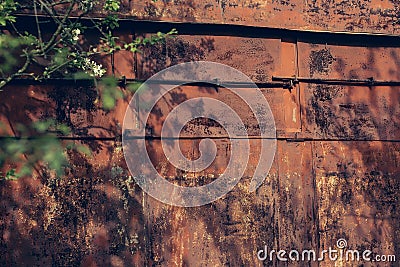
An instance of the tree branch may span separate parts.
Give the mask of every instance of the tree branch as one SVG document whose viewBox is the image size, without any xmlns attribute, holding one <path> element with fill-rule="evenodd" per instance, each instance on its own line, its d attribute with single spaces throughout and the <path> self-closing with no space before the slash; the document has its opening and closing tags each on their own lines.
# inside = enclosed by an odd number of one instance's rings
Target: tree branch
<svg viewBox="0 0 400 267">
<path fill-rule="evenodd" d="M 49 49 L 51 49 L 53 45 L 53 44 L 57 39 L 65 25 L 65 23 L 69 17 L 76 3 L 75 1 L 72 1 L 67 11 L 60 22 L 54 15 L 48 6 L 42 0 L 38 0 L 41 4 L 56 22 L 58 26 L 56 30 L 53 34 L 50 39 L 47 43 L 43 48 L 43 53 L 47 53 Z"/>
<path fill-rule="evenodd" d="M 38 37 L 39 42 L 42 50 L 43 52 L 43 42 L 40 28 L 38 16 L 37 11 L 36 1 L 34 1 L 34 5 L 35 19 L 37 27 Z"/>
<path fill-rule="evenodd" d="M 17 76 L 19 76 L 26 71 L 31 62 L 31 56 L 28 54 L 26 54 L 26 60 L 23 66 L 16 72 L 6 78 L 0 82 L 0 91 L 2 91 L 1 87 L 2 88 L 10 82 Z"/>
</svg>

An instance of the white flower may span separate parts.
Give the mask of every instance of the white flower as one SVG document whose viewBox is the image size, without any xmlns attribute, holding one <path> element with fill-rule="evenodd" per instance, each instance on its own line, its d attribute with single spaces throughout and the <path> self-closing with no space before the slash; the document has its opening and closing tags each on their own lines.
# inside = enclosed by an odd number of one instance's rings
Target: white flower
<svg viewBox="0 0 400 267">
<path fill-rule="evenodd" d="M 78 41 L 79 39 L 79 34 L 81 33 L 80 29 L 75 29 L 71 31 L 72 35 L 72 40 L 74 41 Z"/>
<path fill-rule="evenodd" d="M 98 1 L 86 0 L 81 0 L 83 1 L 79 1 L 79 8 L 84 11 L 88 11 L 92 9 L 96 3 Z"/>
<path fill-rule="evenodd" d="M 92 76 L 98 77 L 102 77 L 106 72 L 105 68 L 104 70 L 102 64 L 98 64 L 94 61 L 87 58 L 84 58 L 81 68 L 87 73 Z"/>
<path fill-rule="evenodd" d="M 102 65 L 100 64 L 98 65 L 93 65 L 93 69 L 92 70 L 95 76 L 97 76 L 101 77 L 104 73 L 105 72 L 102 68 Z"/>
</svg>

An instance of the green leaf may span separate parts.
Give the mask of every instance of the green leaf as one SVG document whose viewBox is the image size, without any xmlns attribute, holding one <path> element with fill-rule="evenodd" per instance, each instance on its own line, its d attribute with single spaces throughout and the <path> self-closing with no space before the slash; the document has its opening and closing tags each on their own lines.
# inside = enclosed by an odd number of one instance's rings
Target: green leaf
<svg viewBox="0 0 400 267">
<path fill-rule="evenodd" d="M 104 5 L 104 9 L 108 11 L 112 11 L 115 12 L 119 10 L 120 6 L 120 2 L 116 0 L 106 0 L 105 4 Z"/>
<path fill-rule="evenodd" d="M 133 82 L 135 83 L 130 83 L 127 87 L 127 89 L 131 92 L 136 92 L 142 84 L 143 83 L 137 82 Z"/>
<path fill-rule="evenodd" d="M 13 140 L 6 144 L 6 151 L 10 156 L 14 157 L 19 154 L 22 154 L 25 150 L 24 140 Z"/>
<path fill-rule="evenodd" d="M 43 133 L 48 130 L 48 129 L 50 125 L 49 121 L 38 121 L 33 124 L 33 126 L 39 133 Z"/>
<path fill-rule="evenodd" d="M 77 72 L 73 74 L 73 78 L 76 80 L 80 80 L 93 79 L 93 77 L 91 77 L 88 73 L 84 72 Z"/>
<path fill-rule="evenodd" d="M 30 175 L 32 172 L 32 167 L 29 165 L 27 164 L 23 166 L 20 170 L 18 174 L 18 178 L 23 176 Z"/>
<path fill-rule="evenodd" d="M 60 124 L 56 126 L 56 130 L 61 132 L 63 135 L 67 135 L 71 133 L 71 131 L 70 127 L 66 126 L 68 125 L 62 124 Z"/>
<path fill-rule="evenodd" d="M 16 180 L 18 177 L 16 171 L 16 169 L 11 169 L 7 171 L 5 177 L 4 176 L 5 180 Z"/>
<path fill-rule="evenodd" d="M 80 145 L 76 147 L 77 151 L 78 151 L 86 155 L 87 156 L 91 156 L 92 152 L 91 151 L 87 146 Z"/>
<path fill-rule="evenodd" d="M 103 108 L 108 110 L 112 110 L 110 109 L 114 108 L 115 104 L 115 99 L 109 94 L 103 94 Z"/>
</svg>

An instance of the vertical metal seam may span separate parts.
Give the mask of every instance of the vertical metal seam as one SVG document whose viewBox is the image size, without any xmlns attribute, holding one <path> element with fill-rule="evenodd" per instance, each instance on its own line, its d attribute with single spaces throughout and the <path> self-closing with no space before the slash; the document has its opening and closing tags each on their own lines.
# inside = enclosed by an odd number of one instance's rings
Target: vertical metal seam
<svg viewBox="0 0 400 267">
<path fill-rule="evenodd" d="M 277 244 L 277 248 L 280 248 L 280 237 L 281 221 L 280 216 L 281 212 L 280 201 L 279 203 L 280 195 L 280 171 L 280 161 L 279 163 L 280 158 L 280 154 L 279 143 L 277 143 L 276 153 L 275 154 L 277 165 L 277 188 L 277 199 L 274 199 L 274 203 L 276 200 L 277 214 L 277 236 L 276 240 Z M 276 261 L 278 260 L 276 259 L 275 259 Z"/>
<path fill-rule="evenodd" d="M 303 132 L 302 110 L 301 96 L 301 92 L 300 83 L 298 83 L 296 87 L 297 99 L 299 111 L 300 130 L 300 132 Z M 296 38 L 295 45 L 295 74 L 296 80 L 299 75 L 301 74 L 298 72 L 300 71 L 299 64 L 299 57 L 298 42 L 298 38 Z"/>
<path fill-rule="evenodd" d="M 319 196 L 317 186 L 316 178 L 314 154 L 315 148 L 315 141 L 311 141 L 311 170 L 313 187 L 314 195 L 314 202 L 313 208 L 315 212 L 315 218 L 314 218 L 316 229 L 315 228 L 316 234 L 315 232 L 316 244 L 316 248 L 319 255 L 320 247 L 320 243 L 321 239 L 320 234 L 320 229 L 319 224 L 320 220 L 319 215 L 320 217 L 319 210 L 319 204 L 318 200 L 320 199 Z M 320 264 L 318 261 L 317 265 L 320 266 Z"/>
</svg>

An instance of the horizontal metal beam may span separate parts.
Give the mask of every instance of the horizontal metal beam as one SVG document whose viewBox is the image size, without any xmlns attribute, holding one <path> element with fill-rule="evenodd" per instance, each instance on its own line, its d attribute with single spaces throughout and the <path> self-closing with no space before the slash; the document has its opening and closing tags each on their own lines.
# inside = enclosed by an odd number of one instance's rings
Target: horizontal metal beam
<svg viewBox="0 0 400 267">
<path fill-rule="evenodd" d="M 120 26 L 117 30 L 138 34 L 145 33 L 167 32 L 174 28 L 178 29 L 178 34 L 187 35 L 231 36 L 255 38 L 272 38 L 281 39 L 287 41 L 298 41 L 314 43 L 355 46 L 372 47 L 400 47 L 400 36 L 391 34 L 347 32 L 327 31 L 296 29 L 276 28 L 265 26 L 252 26 L 232 24 L 221 24 L 188 22 L 176 22 L 160 21 L 140 20 L 125 17 L 119 19 Z M 35 31 L 36 23 L 34 14 L 17 14 L 17 23 L 19 27 L 31 28 Z M 55 25 L 49 17 L 44 15 L 39 15 L 39 20 L 43 23 L 47 23 L 47 30 L 51 30 Z M 97 21 L 105 19 L 99 16 L 95 18 L 81 18 L 82 24 L 90 24 L 92 20 Z M 78 17 L 71 17 L 72 21 Z"/>
<path fill-rule="evenodd" d="M 334 137 L 328 138 L 296 138 L 290 137 L 278 136 L 274 138 L 269 137 L 265 138 L 260 136 L 236 137 L 222 136 L 185 136 L 169 137 L 169 138 L 157 136 L 145 135 L 147 136 L 123 136 L 127 140 L 133 140 L 144 139 L 149 141 L 156 140 L 195 140 L 204 139 L 204 138 L 217 140 L 224 139 L 230 140 L 241 139 L 268 140 L 273 140 L 293 142 L 333 141 L 352 142 L 388 142 L 399 143 L 400 141 L 399 139 L 375 139 L 361 138 L 357 139 L 347 138 Z M 52 136 L 55 138 L 66 141 L 70 140 L 72 141 L 76 140 L 91 141 L 109 141 L 122 142 L 122 134 L 117 136 L 109 137 L 83 136 Z M 39 139 L 44 137 L 42 136 L 27 136 L 23 137 L 13 136 L 0 136 L 0 145 L 2 141 L 19 140 L 34 140 Z"/>
<path fill-rule="evenodd" d="M 173 85 L 180 86 L 178 85 L 198 86 L 218 88 L 242 88 L 240 89 L 254 88 L 254 84 L 259 88 L 277 88 L 275 89 L 289 88 L 289 83 L 281 82 L 268 82 L 250 83 L 246 82 L 224 81 L 220 81 L 217 79 L 210 81 L 199 81 L 177 80 L 160 80 L 128 79 L 123 77 L 118 80 L 118 85 L 122 87 L 127 86 L 131 84 L 143 83 L 152 84 L 169 85 Z M 29 78 L 18 78 L 13 80 L 8 84 L 13 85 L 78 85 L 95 86 L 95 79 L 84 79 L 62 78 L 52 78 L 40 80 Z"/>
<path fill-rule="evenodd" d="M 292 77 L 284 76 L 286 77 L 277 76 L 273 76 L 272 79 L 274 81 L 280 81 L 286 83 L 297 84 L 301 82 L 308 83 L 318 84 L 339 85 L 363 86 L 400 86 L 400 81 L 396 81 L 390 80 L 392 81 L 382 80 L 376 80 L 372 77 L 365 79 L 338 79 L 322 78 L 300 77 L 290 76 Z"/>
<path fill-rule="evenodd" d="M 124 87 L 130 84 L 141 83 L 153 84 L 176 85 L 200 86 L 218 88 L 234 88 L 249 89 L 254 88 L 254 84 L 259 88 L 293 89 L 293 86 L 301 82 L 315 84 L 341 85 L 362 86 L 400 86 L 400 81 L 374 80 L 372 77 L 367 79 L 331 79 L 288 76 L 273 76 L 271 82 L 257 82 L 253 83 L 229 81 L 221 81 L 217 79 L 209 81 L 199 81 L 177 80 L 155 80 L 133 79 L 128 79 L 124 77 L 118 79 L 119 86 Z M 95 86 L 95 79 L 83 79 L 61 78 L 53 78 L 42 80 L 37 80 L 29 78 L 19 78 L 14 80 L 9 84 L 14 85 L 72 85 L 84 85 Z"/>
</svg>

